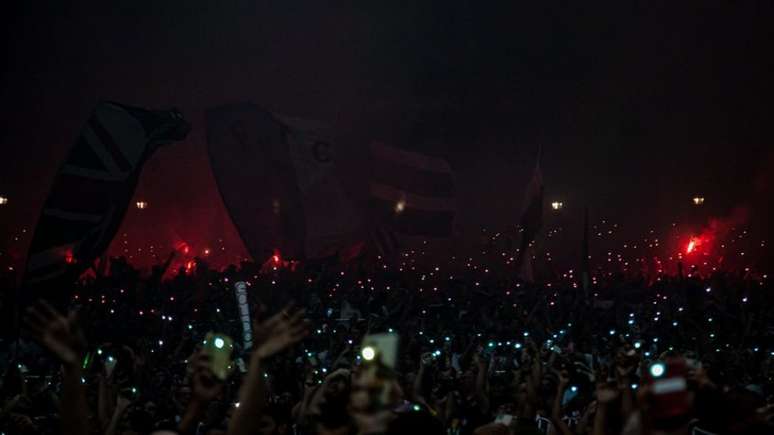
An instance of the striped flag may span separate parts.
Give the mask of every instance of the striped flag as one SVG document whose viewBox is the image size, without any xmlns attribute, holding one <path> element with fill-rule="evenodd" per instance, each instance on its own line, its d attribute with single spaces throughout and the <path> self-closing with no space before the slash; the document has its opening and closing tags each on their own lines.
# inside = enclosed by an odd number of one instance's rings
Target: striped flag
<svg viewBox="0 0 774 435">
<path fill-rule="evenodd" d="M 373 162 L 370 184 L 370 210 L 373 220 L 372 239 L 376 241 L 380 251 L 386 252 L 397 247 L 397 239 L 394 233 L 410 236 L 435 237 L 447 237 L 452 235 L 456 208 L 454 179 L 451 168 L 445 160 L 380 144 L 373 144 L 370 149 Z"/>
<path fill-rule="evenodd" d="M 370 245 L 373 246 L 377 254 L 383 258 L 391 258 L 397 253 L 400 247 L 398 237 L 392 229 L 383 225 L 375 224 L 370 227 L 368 238 Z"/>
<path fill-rule="evenodd" d="M 210 163 L 221 195 L 232 219 L 243 241 L 255 260 L 261 262 L 278 250 L 284 257 L 292 259 L 321 259 L 334 255 L 346 249 L 358 239 L 361 225 L 359 215 L 341 185 L 337 173 L 335 144 L 326 139 L 324 126 L 318 122 L 285 117 L 262 109 L 252 103 L 236 103 L 207 110 L 207 138 Z"/>
<path fill-rule="evenodd" d="M 185 138 L 191 128 L 178 111 L 149 111 L 112 102 L 102 102 L 96 106 L 55 178 L 52 189 L 45 203 L 30 246 L 23 286 L 45 286 L 52 289 L 52 282 L 77 276 L 90 266 L 107 248 L 123 218 L 135 189 L 143 164 L 159 146 Z"/>
</svg>

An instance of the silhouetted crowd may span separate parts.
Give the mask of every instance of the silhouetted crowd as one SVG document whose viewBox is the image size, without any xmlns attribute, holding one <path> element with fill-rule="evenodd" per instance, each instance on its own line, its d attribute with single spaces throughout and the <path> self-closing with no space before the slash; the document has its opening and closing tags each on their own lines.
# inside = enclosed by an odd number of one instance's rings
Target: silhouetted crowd
<svg viewBox="0 0 774 435">
<path fill-rule="evenodd" d="M 303 265 L 274 258 L 265 264 L 245 263 L 217 272 L 200 259 L 178 270 L 166 270 L 167 263 L 144 274 L 122 258 L 114 258 L 105 273 L 83 277 L 70 291 L 67 311 L 40 302 L 24 311 L 21 336 L 7 339 L 0 346 L 2 369 L 0 432 L 7 434 L 70 433 L 138 434 L 167 431 L 184 434 L 536 434 L 773 434 L 774 396 L 774 295 L 768 276 L 734 272 L 676 273 L 655 277 L 607 274 L 584 283 L 580 276 L 553 282 L 524 283 L 513 274 L 465 259 L 434 264 L 402 254 L 398 260 L 361 262 L 346 267 L 334 264 Z M 367 359 L 361 349 L 364 337 L 379 333 L 398 334 L 398 354 L 393 368 Z M 231 371 L 222 379 L 213 372 L 213 356 L 202 343 L 210 331 L 232 338 Z M 245 284 L 252 328 L 246 331 L 234 285 Z"/>
</svg>

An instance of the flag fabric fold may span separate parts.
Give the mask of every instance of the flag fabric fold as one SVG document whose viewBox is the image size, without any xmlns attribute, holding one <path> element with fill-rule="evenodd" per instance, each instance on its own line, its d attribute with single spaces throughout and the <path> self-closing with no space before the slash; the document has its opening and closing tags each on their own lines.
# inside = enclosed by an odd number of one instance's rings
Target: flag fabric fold
<svg viewBox="0 0 774 435">
<path fill-rule="evenodd" d="M 184 139 L 191 127 L 177 110 L 155 111 L 132 107 L 113 102 L 101 102 L 96 106 L 55 177 L 51 190 L 45 202 L 31 242 L 22 287 L 43 287 L 52 289 L 58 284 L 67 284 L 66 280 L 77 276 L 89 267 L 106 249 L 113 238 L 125 214 L 135 189 L 143 165 L 159 146 Z"/>
<path fill-rule="evenodd" d="M 341 185 L 337 174 L 335 145 L 325 137 L 324 127 L 319 122 L 284 117 L 262 109 L 251 103 L 240 103 L 222 106 L 208 110 L 206 115 L 208 152 L 212 169 L 222 198 L 243 241 L 255 260 L 262 261 L 278 250 L 284 257 L 292 259 L 317 259 L 331 256 L 355 243 L 361 226 L 360 217 Z"/>
</svg>

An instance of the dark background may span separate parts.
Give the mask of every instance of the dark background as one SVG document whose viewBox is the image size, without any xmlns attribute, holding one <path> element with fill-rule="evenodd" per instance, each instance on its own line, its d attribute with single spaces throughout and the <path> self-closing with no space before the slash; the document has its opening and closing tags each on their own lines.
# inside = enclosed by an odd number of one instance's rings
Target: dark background
<svg viewBox="0 0 774 435">
<path fill-rule="evenodd" d="M 161 150 L 145 167 L 136 196 L 151 203 L 144 212 L 131 208 L 121 231 L 134 247 L 147 243 L 173 244 L 184 240 L 195 249 L 224 249 L 226 262 L 245 254 L 220 199 L 205 155 L 203 110 L 219 104 L 248 100 L 284 114 L 324 121 L 336 132 L 341 166 L 353 196 L 360 195 L 358 160 L 374 139 L 449 158 L 459 182 L 459 232 L 462 237 L 478 234 L 480 227 L 503 228 L 517 221 L 538 146 L 542 144 L 546 200 L 563 199 L 566 219 L 578 228 L 582 208 L 588 204 L 595 219 L 609 218 L 637 231 L 682 219 L 697 225 L 741 207 L 749 211 L 745 224 L 768 230 L 772 162 L 773 38 L 774 3 L 767 1 L 623 1 L 491 2 L 458 0 L 389 2 L 254 1 L 122 1 L 24 2 L 4 6 L 2 24 L 5 33 L 0 98 L 2 105 L 0 192 L 11 200 L 0 212 L 0 250 L 17 235 L 22 239 L 4 254 L 23 255 L 23 228 L 32 228 L 59 165 L 93 106 L 102 99 L 155 108 L 179 107 L 194 126 L 187 140 Z M 698 192 L 708 199 L 700 214 L 691 209 L 690 198 Z M 112 249 L 119 253 L 123 238 Z"/>
</svg>

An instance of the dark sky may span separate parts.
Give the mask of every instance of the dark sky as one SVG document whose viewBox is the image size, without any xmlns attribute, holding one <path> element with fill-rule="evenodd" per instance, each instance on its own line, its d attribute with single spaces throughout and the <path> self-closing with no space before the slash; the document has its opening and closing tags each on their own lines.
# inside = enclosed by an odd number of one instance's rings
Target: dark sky
<svg viewBox="0 0 774 435">
<path fill-rule="evenodd" d="M 370 141 L 378 140 L 447 157 L 457 173 L 461 204 L 458 224 L 462 233 L 474 233 L 480 225 L 499 227 L 516 221 L 538 145 L 542 145 L 547 199 L 561 198 L 576 216 L 587 203 L 596 217 L 609 216 L 638 228 L 674 220 L 686 213 L 689 198 L 698 192 L 707 197 L 707 213 L 722 215 L 739 204 L 753 204 L 769 191 L 767 174 L 772 168 L 773 34 L 774 4 L 768 1 L 712 1 L 491 2 L 452 0 L 426 2 L 213 1 L 116 1 L 103 2 L 22 2 L 3 11 L 5 49 L 0 91 L 4 124 L 0 132 L 3 155 L 0 192 L 12 201 L 0 210 L 3 239 L 35 221 L 59 165 L 95 103 L 103 98 L 153 108 L 179 107 L 195 127 L 188 139 L 160 151 L 144 170 L 137 195 L 152 204 L 143 216 L 130 209 L 124 229 L 167 243 L 176 238 L 202 245 L 222 236 L 231 252 L 242 252 L 218 195 L 205 153 L 203 110 L 223 103 L 250 101 L 285 114 L 323 120 L 336 132 L 346 174 L 356 179 L 355 161 Z"/>
</svg>

